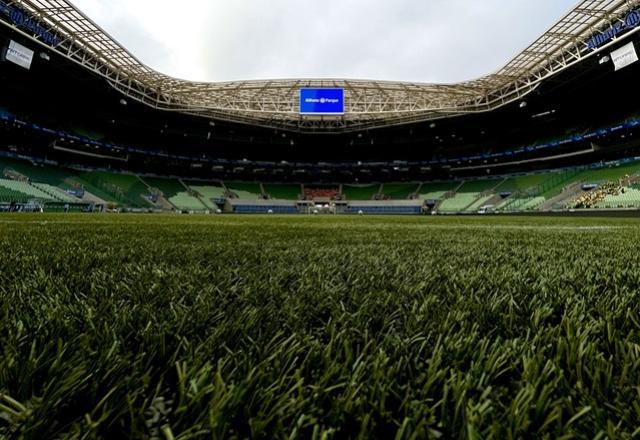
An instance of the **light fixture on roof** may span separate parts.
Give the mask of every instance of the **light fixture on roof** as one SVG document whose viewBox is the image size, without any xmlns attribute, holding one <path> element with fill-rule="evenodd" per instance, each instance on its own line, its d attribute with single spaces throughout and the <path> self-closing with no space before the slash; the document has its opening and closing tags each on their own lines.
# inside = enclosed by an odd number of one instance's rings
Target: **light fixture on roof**
<svg viewBox="0 0 640 440">
<path fill-rule="evenodd" d="M 611 59 L 609 55 L 606 55 L 599 59 L 600 66 L 601 65 L 602 65 L 609 62 Z"/>
<path fill-rule="evenodd" d="M 526 108 L 528 105 L 529 104 L 525 101 L 523 101 L 519 104 L 519 108 L 522 109 Z"/>
<path fill-rule="evenodd" d="M 42 52 L 41 54 L 40 52 L 40 58 L 46 61 L 50 61 L 50 57 L 46 52 Z"/>
<path fill-rule="evenodd" d="M 120 105 L 125 106 L 129 105 L 128 104 L 128 102 L 123 98 L 122 97 L 119 101 Z"/>
</svg>

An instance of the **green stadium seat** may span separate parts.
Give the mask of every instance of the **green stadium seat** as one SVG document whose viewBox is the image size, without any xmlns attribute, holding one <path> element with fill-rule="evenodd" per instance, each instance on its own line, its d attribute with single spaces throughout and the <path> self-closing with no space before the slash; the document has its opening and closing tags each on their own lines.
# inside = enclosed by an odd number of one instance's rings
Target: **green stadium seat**
<svg viewBox="0 0 640 440">
<path fill-rule="evenodd" d="M 14 192 L 25 195 L 27 199 L 33 199 L 42 201 L 47 202 L 58 202 L 60 201 L 49 194 L 34 186 L 27 182 L 10 180 L 6 179 L 0 179 L 0 186 L 1 186 Z"/>
<path fill-rule="evenodd" d="M 483 197 L 483 193 L 491 190 L 497 186 L 500 182 L 499 180 L 477 180 L 465 182 L 456 192 L 454 197 L 444 200 L 439 207 L 439 211 L 452 213 L 456 212 L 475 211 L 492 197 L 492 195 Z M 478 208 L 473 208 L 478 203 Z"/>
<path fill-rule="evenodd" d="M 371 200 L 378 194 L 380 189 L 380 185 L 376 184 L 374 185 L 347 185 L 343 186 L 343 193 L 347 200 Z"/>
<path fill-rule="evenodd" d="M 226 183 L 225 181 L 225 185 L 229 190 L 229 191 L 237 196 L 237 198 L 245 200 L 256 200 L 262 198 L 262 191 L 259 184 L 255 183 Z"/>
<path fill-rule="evenodd" d="M 226 198 L 226 190 L 221 186 L 208 185 L 196 184 L 188 184 L 189 188 L 200 195 L 200 199 L 210 210 L 214 210 L 218 209 L 217 205 L 212 200 L 218 199 L 222 199 Z"/>
<path fill-rule="evenodd" d="M 150 191 L 146 186 L 137 176 L 129 174 L 119 174 L 110 172 L 96 171 L 90 172 L 83 172 L 74 177 L 71 181 L 76 184 L 82 185 L 87 191 L 108 202 L 115 202 L 119 204 L 136 208 L 149 208 L 155 205 L 145 197 L 150 195 Z"/>
<path fill-rule="evenodd" d="M 54 186 L 42 183 L 33 183 L 32 185 L 37 188 L 54 198 L 64 203 L 77 203 L 81 201 L 77 198 L 69 195 L 59 188 Z"/>
<path fill-rule="evenodd" d="M 301 195 L 301 185 L 287 185 L 267 184 L 263 185 L 263 186 L 266 193 L 272 198 L 278 200 L 299 200 Z"/>
<path fill-rule="evenodd" d="M 404 200 L 408 199 L 417 192 L 418 188 L 418 184 L 383 184 L 383 194 L 393 200 Z"/>
<path fill-rule="evenodd" d="M 460 184 L 460 182 L 438 182 L 436 183 L 426 183 L 421 186 L 419 193 L 419 198 L 423 200 L 440 200 L 444 198 L 446 194 L 450 192 L 455 190 Z"/>
<path fill-rule="evenodd" d="M 629 187 L 625 187 L 624 192 L 618 195 L 609 195 L 605 197 L 603 201 L 596 205 L 599 208 L 611 209 L 620 208 L 640 208 L 640 189 Z"/>
<path fill-rule="evenodd" d="M 179 181 L 174 179 L 150 178 L 145 177 L 144 180 L 150 187 L 159 190 L 163 195 L 167 201 L 180 210 L 191 211 L 204 211 L 210 208 L 201 202 L 199 198 L 191 194 L 187 188 Z"/>
</svg>

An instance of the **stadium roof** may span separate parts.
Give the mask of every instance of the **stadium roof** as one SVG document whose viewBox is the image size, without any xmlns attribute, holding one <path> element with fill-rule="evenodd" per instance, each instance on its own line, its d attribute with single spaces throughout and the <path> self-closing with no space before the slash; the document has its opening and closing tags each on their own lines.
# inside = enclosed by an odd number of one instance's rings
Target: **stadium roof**
<svg viewBox="0 0 640 440">
<path fill-rule="evenodd" d="M 623 37 L 639 30 L 638 23 L 631 27 L 626 23 L 627 14 L 640 4 L 640 0 L 583 0 L 525 50 L 496 72 L 476 80 L 455 84 L 432 84 L 401 82 L 334 79 L 303 79 L 244 81 L 214 83 L 194 82 L 172 78 L 146 66 L 67 0 L 0 0 L 0 21 L 28 37 L 43 44 L 43 34 L 56 36 L 55 51 L 106 78 L 112 86 L 130 98 L 160 109 L 199 115 L 210 118 L 284 129 L 319 131 L 344 131 L 422 121 L 491 110 L 521 99 L 536 88 L 547 78 L 607 48 Z M 345 88 L 346 113 L 340 116 L 304 116 L 299 114 L 299 89 L 307 87 Z M 25 19 L 17 20 L 9 14 L 11 8 L 20 8 L 38 19 L 38 26 L 25 26 Z M 592 36 L 609 32 L 607 38 L 595 49 L 588 43 Z"/>
</svg>

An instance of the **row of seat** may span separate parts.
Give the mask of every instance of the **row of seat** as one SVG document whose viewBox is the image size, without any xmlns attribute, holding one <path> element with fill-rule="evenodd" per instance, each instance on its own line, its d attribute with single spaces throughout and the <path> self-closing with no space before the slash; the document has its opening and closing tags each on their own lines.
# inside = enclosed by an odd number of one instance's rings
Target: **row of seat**
<svg viewBox="0 0 640 440">
<path fill-rule="evenodd" d="M 258 205 L 235 205 L 233 208 L 234 213 L 241 214 L 265 214 L 269 213 L 278 214 L 297 214 L 300 212 L 296 206 L 280 206 Z"/>
<path fill-rule="evenodd" d="M 48 202 L 64 202 L 62 195 L 58 196 L 28 182 L 5 179 L 0 179 L 0 184 L 4 189 L 9 190 L 6 194 L 10 195 L 20 200 L 12 200 L 10 201 L 23 202 L 24 200 L 33 199 Z"/>
<path fill-rule="evenodd" d="M 623 193 L 616 195 L 610 195 L 606 196 L 604 200 L 596 205 L 596 207 L 601 208 L 609 209 L 616 208 L 640 208 L 640 190 L 634 188 L 626 187 Z"/>
<path fill-rule="evenodd" d="M 422 213 L 422 206 L 389 206 L 381 205 L 379 206 L 349 206 L 347 209 L 347 213 L 351 214 L 355 214 L 384 215 L 417 215 Z"/>
<path fill-rule="evenodd" d="M 183 182 L 177 179 L 151 178 L 121 173 L 71 170 L 10 159 L 0 159 L 0 170 L 9 170 L 29 178 L 31 182 L 6 179 L 0 180 L 0 201 L 22 201 L 32 199 L 68 203 L 78 202 L 77 198 L 66 193 L 65 189 L 82 187 L 89 193 L 110 202 L 136 207 L 158 206 L 151 201 L 153 194 L 162 193 L 171 204 L 180 209 L 192 211 L 215 210 L 219 206 L 215 203 L 231 195 L 244 200 L 260 200 L 264 192 L 271 193 L 281 199 L 297 198 L 302 189 L 299 185 L 287 184 L 229 183 L 225 185 Z M 639 162 L 575 172 L 551 172 L 511 177 L 506 179 L 481 179 L 464 182 L 447 182 L 419 184 L 390 184 L 346 185 L 342 187 L 347 200 L 369 200 L 379 194 L 389 195 L 394 200 L 404 199 L 417 192 L 420 200 L 432 200 L 441 201 L 439 210 L 443 212 L 475 212 L 500 194 L 505 194 L 506 199 L 496 205 L 499 210 L 533 210 L 562 192 L 567 186 L 577 182 L 602 182 L 615 177 L 638 174 L 640 170 Z M 629 188 L 625 193 L 607 197 L 598 207 L 640 207 L 640 198 L 634 188 Z M 391 206 L 378 208 L 362 207 L 362 211 L 381 212 L 403 209 Z M 259 212 L 266 209 L 262 206 L 258 206 Z"/>
</svg>

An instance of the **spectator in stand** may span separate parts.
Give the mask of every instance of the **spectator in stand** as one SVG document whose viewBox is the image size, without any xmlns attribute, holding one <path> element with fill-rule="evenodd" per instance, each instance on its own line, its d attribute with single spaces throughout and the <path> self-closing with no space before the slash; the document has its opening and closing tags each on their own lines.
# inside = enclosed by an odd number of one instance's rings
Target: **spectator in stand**
<svg viewBox="0 0 640 440">
<path fill-rule="evenodd" d="M 339 196 L 339 190 L 335 188 L 305 188 L 304 196 L 305 200 L 324 199 L 336 200 Z"/>
<path fill-rule="evenodd" d="M 593 190 L 582 195 L 574 202 L 572 207 L 577 209 L 582 208 L 592 208 L 596 206 L 601 202 L 604 201 L 607 196 L 616 196 L 624 193 L 624 182 L 629 182 L 630 178 L 628 175 L 615 182 L 608 182 Z"/>
</svg>

